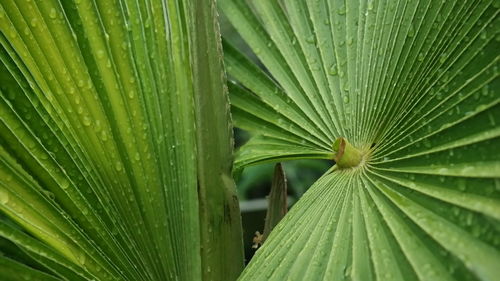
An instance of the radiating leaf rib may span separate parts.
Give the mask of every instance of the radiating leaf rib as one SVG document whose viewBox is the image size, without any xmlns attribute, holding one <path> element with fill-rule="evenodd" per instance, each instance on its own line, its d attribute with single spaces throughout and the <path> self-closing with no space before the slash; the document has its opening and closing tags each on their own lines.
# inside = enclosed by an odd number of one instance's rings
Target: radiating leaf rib
<svg viewBox="0 0 500 281">
<path fill-rule="evenodd" d="M 305 42 L 304 34 L 295 34 L 288 23 L 284 13 L 277 1 L 254 1 L 252 4 L 263 25 L 287 64 L 290 68 L 300 87 L 304 93 L 306 98 L 310 101 L 313 110 L 318 113 L 321 123 L 318 124 L 327 135 L 337 135 L 336 131 L 332 126 L 333 121 L 327 112 L 326 102 L 322 99 L 322 95 L 316 93 L 321 92 L 314 80 L 312 75 L 315 59 L 308 54 L 309 58 L 305 55 L 307 51 L 305 46 L 315 43 L 314 35 L 306 35 L 313 36 L 312 43 L 310 39 L 306 39 L 310 42 Z M 293 40 L 297 41 L 301 44 L 290 44 Z M 307 22 L 306 17 L 301 18 Z"/>
<path fill-rule="evenodd" d="M 262 255 L 269 259 L 280 261 L 285 258 L 284 262 L 288 263 L 291 267 L 294 264 L 308 264 L 310 260 L 306 259 L 296 260 L 303 255 L 286 255 L 291 252 L 297 253 L 301 251 L 309 252 L 304 244 L 307 243 L 309 237 L 313 232 L 318 235 L 326 229 L 330 235 L 324 236 L 331 244 L 331 232 L 335 230 L 334 225 L 326 223 L 320 223 L 322 217 L 325 221 L 337 218 L 340 214 L 340 209 L 331 207 L 343 205 L 346 189 L 328 189 L 330 182 L 340 183 L 340 187 L 345 182 L 345 178 L 337 179 L 330 177 L 326 177 L 315 185 L 316 193 L 307 192 L 301 200 L 302 204 L 306 204 L 317 203 L 315 208 L 308 209 L 308 212 L 298 212 L 297 208 L 293 208 L 277 226 L 268 239 L 262 248 L 257 251 L 256 256 Z M 290 276 L 289 267 L 282 266 L 278 268 L 277 264 L 271 265 L 262 258 L 251 264 L 246 268 L 240 280 L 253 280 L 257 279 L 276 280 L 282 280 Z M 312 213 L 318 215 L 319 221 L 314 221 L 306 218 Z M 287 234 L 285 238 L 275 239 L 280 233 Z M 335 200 L 327 199 L 327 194 L 336 196 Z M 297 231 L 297 225 L 301 226 L 301 231 Z M 327 265 L 323 263 L 319 266 L 323 268 Z M 323 254 L 326 255 L 329 249 L 327 248 Z M 301 270 L 297 272 L 303 274 L 303 267 Z M 262 251 L 268 248 L 272 251 Z M 284 221 L 291 221 L 288 224 Z M 320 251 L 324 249 L 317 249 Z"/>
<path fill-rule="evenodd" d="M 346 205 L 348 201 L 347 200 L 339 202 L 341 200 L 332 202 L 335 206 L 332 211 L 341 210 L 332 217 L 332 213 L 326 211 L 322 214 L 318 211 L 317 215 L 320 219 L 317 224 L 308 231 L 303 232 L 295 242 L 303 247 L 294 247 L 291 253 L 298 252 L 293 255 L 288 255 L 283 259 L 290 261 L 289 269 L 285 266 L 280 267 L 273 275 L 276 275 L 276 280 L 281 280 L 286 279 L 286 276 L 292 276 L 298 280 L 306 278 L 305 276 L 312 268 L 325 266 L 333 270 L 338 268 L 334 266 L 332 269 L 330 264 L 322 264 L 323 261 L 313 259 L 315 254 L 324 250 L 319 248 L 322 245 L 317 243 L 325 233 L 319 230 L 325 227 L 332 218 L 339 220 L 339 225 L 337 229 L 335 229 L 335 236 L 341 236 L 346 234 L 342 230 L 343 223 L 348 215 Z M 342 260 L 345 255 L 338 249 L 345 250 L 348 248 L 343 245 L 338 244 L 334 244 L 327 248 L 323 255 L 331 255 L 334 250 L 337 255 L 336 260 Z M 326 235 L 331 234 L 331 229 Z M 344 241 L 348 244 L 348 240 Z M 305 261 L 313 261 L 311 262 L 303 262 Z M 345 193 L 345 190 L 340 192 Z M 338 262 L 333 265 L 339 264 Z M 332 227 L 330 223 L 329 227 Z M 329 273 L 327 270 L 327 276 Z"/>
<path fill-rule="evenodd" d="M 499 129 L 496 125 L 497 120 L 500 120 L 500 107 L 496 101 L 491 104 L 497 104 L 487 110 L 480 112 L 469 114 L 454 122 L 450 119 L 446 119 L 446 115 L 442 116 L 442 120 L 450 123 L 441 123 L 441 128 L 431 133 L 425 133 L 426 129 L 420 130 L 414 134 L 414 138 L 419 137 L 418 134 L 429 134 L 425 137 L 422 137 L 411 143 L 404 145 L 397 149 L 385 155 L 389 158 L 383 162 L 394 161 L 399 159 L 408 158 L 440 151 L 452 149 L 499 137 Z"/>
<path fill-rule="evenodd" d="M 78 122 L 82 122 L 84 126 L 84 127 L 88 127 L 90 124 L 90 119 L 86 120 L 85 118 L 90 118 L 87 116 L 82 117 L 84 118 L 83 121 L 76 121 Z M 73 89 L 77 88 L 77 85 L 72 85 L 70 86 L 69 87 L 69 92 L 76 91 Z M 75 111 L 77 111 L 79 113 L 84 113 L 84 112 L 83 108 L 80 107 L 79 106 L 77 110 L 75 105 Z M 118 171 L 122 170 L 120 166 L 121 166 L 121 162 L 116 162 L 119 163 L 115 165 L 117 165 L 116 168 Z M 93 133 L 85 136 L 82 136 L 81 140 L 85 140 L 86 136 L 94 136 L 96 135 L 92 132 Z M 63 183 L 62 181 L 62 187 L 66 186 L 67 179 L 64 179 Z M 79 100 L 80 98 L 76 98 L 74 101 L 78 106 Z M 38 80 L 40 81 L 44 81 L 42 77 L 41 79 L 39 76 Z M 78 127 L 82 128 L 82 126 L 80 125 L 75 125 Z M 53 74 L 48 74 L 48 78 L 49 77 Z M 53 55 L 57 58 L 59 56 L 57 55 Z M 99 159 L 99 157 L 94 157 L 97 159 Z M 107 163 L 112 162 L 108 160 Z M 111 152 L 111 156 L 113 153 L 114 152 Z M 111 166 L 112 169 L 115 167 Z M 105 164 L 101 166 L 106 166 Z M 120 170 L 117 169 L 120 167 Z M 68 107 L 71 108 L 71 106 Z M 109 165 L 106 165 L 108 166 L 109 168 Z M 40 24 L 42 23 L 37 23 Z M 37 26 L 32 26 L 35 27 Z M 79 123 L 74 123 L 77 124 Z M 98 125 L 97 128 L 99 127 Z"/>
<path fill-rule="evenodd" d="M 498 150 L 498 144 L 500 138 L 495 138 L 476 143 L 469 145 L 450 149 L 446 151 L 441 151 L 413 157 L 392 162 L 378 164 L 376 169 L 424 173 L 442 175 L 446 175 L 472 177 L 489 177 L 493 178 L 498 177 L 500 170 L 500 160 L 498 154 L 491 154 L 489 152 Z"/>
<path fill-rule="evenodd" d="M 21 263 L 15 261 L 6 257 L 0 256 L 0 277 L 2 280 L 9 281 L 35 280 L 41 280 L 54 281 L 63 280 L 58 278 L 57 278 L 45 273 L 29 267 Z"/>
<path fill-rule="evenodd" d="M 359 3 L 356 3 L 347 1 L 345 4 L 346 13 L 345 26 L 346 30 L 345 37 L 347 61 L 347 77 L 351 77 L 347 82 L 348 86 L 347 99 L 343 98 L 344 114 L 346 118 L 345 127 L 349 127 L 349 134 L 345 136 L 348 137 L 355 143 L 359 141 L 354 137 L 356 128 L 354 120 L 356 120 L 358 112 L 356 111 L 358 102 L 359 91 L 356 79 L 357 73 L 357 60 L 356 58 L 358 54 L 358 27 Z"/>
<path fill-rule="evenodd" d="M 327 159 L 333 159 L 333 154 L 327 151 L 313 147 L 299 146 L 295 143 L 278 138 L 263 136 L 259 136 L 254 138 L 253 138 L 245 144 L 243 148 L 236 153 L 235 170 L 239 170 L 247 165 L 256 164 L 263 162 L 279 162 L 279 159 L 286 160 L 304 158 Z"/>
<path fill-rule="evenodd" d="M 52 205 L 49 198 L 43 198 L 41 193 L 43 189 L 37 185 L 21 167 L 2 149 L 1 151 L 2 161 L 0 162 L 2 170 L 2 178 L 6 178 L 6 182 L 0 182 L 2 194 L 2 211 L 7 214 L 37 237 L 42 240 L 55 249 L 72 262 L 80 266 L 85 265 L 89 271 L 94 273 L 103 269 L 108 270 L 109 264 L 102 254 L 98 252 L 93 255 L 89 255 L 90 252 L 96 252 L 96 247 L 84 239 L 85 237 L 72 222 L 67 222 L 68 214 Z M 118 274 L 112 268 L 111 274 Z"/>
<path fill-rule="evenodd" d="M 422 178 L 415 178 L 411 180 L 395 173 L 388 174 L 382 174 L 375 172 L 375 174 L 398 184 L 404 186 L 446 202 L 481 213 L 494 218 L 500 220 L 500 200 L 485 196 L 488 194 L 480 194 L 478 189 L 473 194 L 469 191 L 465 193 L 464 186 L 468 184 L 466 179 L 460 179 L 457 181 L 448 180 L 446 186 L 443 186 L 441 182 L 439 184 L 436 182 L 427 182 Z"/>
<path fill-rule="evenodd" d="M 279 127 L 274 124 L 262 119 L 256 117 L 246 111 L 242 110 L 237 107 L 232 107 L 232 115 L 234 119 L 234 123 L 240 128 L 251 131 L 254 130 L 258 130 L 262 128 L 266 128 L 267 132 L 263 136 L 271 137 L 277 139 L 279 139 L 288 143 L 293 143 L 300 146 L 313 147 L 315 146 L 310 144 L 306 145 L 306 141 L 298 136 L 290 134 L 290 132 L 284 129 Z"/>
<path fill-rule="evenodd" d="M 21 249 L 31 257 L 45 266 L 59 276 L 64 277 L 70 277 L 75 280 L 86 280 L 94 277 L 82 269 L 78 265 L 67 260 L 52 248 L 16 229 L 2 221 L 0 224 L 0 235 L 16 244 L 19 248 L 17 250 Z"/>
<path fill-rule="evenodd" d="M 41 162 L 40 167 L 49 167 L 49 171 L 56 171 L 60 170 L 72 173 L 74 165 L 75 158 L 69 160 L 64 154 L 58 153 L 57 156 L 51 151 L 62 151 L 66 149 L 62 144 L 51 142 L 46 145 L 46 149 L 43 153 L 41 152 L 29 157 L 39 157 L 37 160 Z M 45 187 L 47 190 L 42 189 L 41 191 L 51 195 L 48 197 L 53 197 L 56 195 L 67 203 L 72 205 L 72 203 L 68 201 L 67 196 L 81 198 L 81 195 L 78 195 L 76 190 L 69 189 L 69 194 L 68 189 L 64 189 L 70 185 L 70 183 L 67 178 L 53 172 L 51 176 L 56 178 L 55 184 L 51 179 L 52 183 Z M 50 129 L 46 127 L 37 127 L 34 122 L 30 120 L 31 124 L 31 129 L 35 129 L 34 133 L 41 135 L 44 138 L 48 138 Z M 79 213 L 83 212 L 92 213 L 97 205 L 86 207 L 80 203 L 80 205 L 72 208 L 70 213 L 76 212 Z M 80 185 L 82 191 L 91 192 L 91 187 L 85 185 L 84 181 L 78 180 L 78 184 Z M 15 102 L 22 102 L 22 96 L 17 93 L 12 89 L 10 93 L 17 97 L 16 98 Z M 34 140 L 36 141 L 30 140 L 27 149 L 33 149 L 35 145 L 39 140 L 39 139 Z M 22 134 L 19 125 L 13 125 L 14 119 L 10 119 L 13 126 L 17 127 L 17 134 Z M 38 165 L 36 161 L 29 162 L 32 168 Z M 102 229 L 102 225 L 101 228 L 96 227 L 88 234 L 92 235 L 95 234 L 94 230 Z M 59 166 L 55 166 L 52 158 L 60 162 Z M 97 201 L 90 200 L 86 202 L 87 206 L 91 202 L 100 203 Z M 18 115 L 18 117 L 22 116 L 28 118 L 30 115 Z M 59 181 L 62 187 L 62 189 L 56 185 Z M 112 225 L 111 221 L 107 221 L 108 225 Z M 109 238 L 104 241 L 111 241 L 114 240 Z M 24 137 L 24 141 L 28 141 L 27 137 Z M 31 117 L 36 120 L 36 115 Z M 2 137 L 7 138 L 6 133 Z M 58 140 L 55 136 L 52 140 Z M 2 132 L 7 133 L 7 129 Z M 2 112 L 6 114 L 7 110 Z M 6 117 L 10 115 L 2 115 Z M 15 142 L 15 139 L 10 139 Z M 82 210 L 77 210 L 78 207 Z M 4 122 L 8 120 L 3 119 Z M 15 149 L 20 152 L 18 148 Z M 27 125 L 21 125 L 22 127 Z M 95 223 L 95 217 L 94 220 L 94 225 Z"/>
<path fill-rule="evenodd" d="M 272 69 L 275 78 L 279 81 L 282 88 L 285 89 L 291 100 L 299 107 L 303 114 L 312 120 L 311 127 L 318 127 L 326 140 L 331 140 L 325 133 L 325 123 L 320 118 L 318 114 L 313 107 L 311 102 L 304 93 L 286 62 L 267 32 L 262 27 L 255 15 L 250 12 L 251 8 L 243 1 L 226 1 L 219 1 L 219 5 L 229 19 L 235 27 L 245 39 L 250 46 L 255 50 L 260 60 L 267 64 L 268 68 Z"/>
<path fill-rule="evenodd" d="M 370 280 L 373 275 L 373 266 L 370 257 L 370 252 L 368 236 L 363 216 L 360 195 L 360 189 L 356 187 L 353 191 L 353 201 L 352 234 L 352 262 L 350 271 L 350 275 L 353 280 Z M 355 183 L 357 185 L 361 184 L 361 180 L 357 179 Z"/>
<path fill-rule="evenodd" d="M 458 40 L 462 38 L 462 41 L 468 40 L 464 48 L 458 48 L 453 57 L 454 61 L 450 62 L 448 66 L 444 64 L 443 68 L 448 68 L 448 71 L 440 71 L 434 72 L 437 76 L 427 88 L 419 98 L 423 102 L 414 104 L 418 106 L 414 110 L 421 111 L 423 116 L 427 116 L 435 110 L 440 110 L 434 114 L 442 114 L 445 107 L 438 108 L 433 106 L 447 104 L 443 102 L 451 102 L 455 99 L 462 99 L 475 91 L 477 85 L 483 81 L 491 79 L 495 74 L 488 69 L 498 64 L 498 55 L 493 51 L 486 51 L 492 48 L 495 43 L 490 40 L 494 37 L 484 38 L 480 35 L 481 29 L 487 26 L 492 29 L 497 25 L 490 22 L 495 17 L 491 10 L 481 7 L 474 17 L 470 19 L 467 27 L 460 34 L 453 38 L 460 38 L 450 46 L 461 46 Z M 422 119 L 422 116 L 415 115 L 407 120 L 406 124 L 420 125 L 416 120 Z M 480 20 L 480 15 L 486 22 L 486 24 L 474 26 L 474 29 L 470 30 L 472 24 L 476 21 Z M 435 98 L 423 100 L 426 95 L 435 96 Z M 401 121 L 406 118 L 395 118 L 394 121 Z M 393 138 L 401 134 L 393 134 Z M 407 115 L 410 111 L 403 112 Z M 482 48 L 485 52 L 479 52 Z M 449 92 L 446 96 L 443 92 Z M 472 36 L 473 40 L 467 37 Z M 442 85 L 437 84 L 439 81 Z"/>
<path fill-rule="evenodd" d="M 415 166 L 388 169 L 386 170 L 395 171 L 435 175 L 450 176 L 477 177 L 493 178 L 497 177 L 500 172 L 500 161 L 491 161 L 489 162 L 475 162 L 463 163 L 455 165 L 452 168 L 447 165 L 440 165 L 438 164 L 431 167 Z"/>
<path fill-rule="evenodd" d="M 412 28 L 412 24 L 418 5 L 423 5 L 425 1 L 416 1 L 414 2 L 401 2 L 393 9 L 397 9 L 394 15 L 390 17 L 384 26 L 391 29 L 384 32 L 385 34 L 394 33 L 395 36 L 384 37 L 386 46 L 382 46 L 378 53 L 379 59 L 383 59 L 373 68 L 379 70 L 375 76 L 377 80 L 374 83 L 374 89 L 369 92 L 373 92 L 373 96 L 380 96 L 377 103 L 374 106 L 381 109 L 379 114 L 372 119 L 366 118 L 370 123 L 377 125 L 384 121 L 377 121 L 376 119 L 382 116 L 391 115 L 385 110 L 389 107 L 392 107 L 393 99 L 399 92 L 392 90 L 393 85 L 386 85 L 390 88 L 382 88 L 390 79 L 400 64 L 405 63 L 400 58 L 404 45 L 398 42 L 408 42 L 414 34 L 409 34 Z M 370 131 L 369 129 L 361 128 L 366 133 Z"/>
<path fill-rule="evenodd" d="M 360 192 L 360 199 L 364 217 L 366 224 L 365 224 L 368 237 L 371 259 L 373 263 L 375 276 L 375 280 L 403 280 L 403 278 L 411 280 L 411 276 L 404 276 L 401 267 L 398 263 L 403 263 L 404 261 L 397 259 L 395 253 L 392 251 L 390 238 L 388 233 L 385 229 L 382 221 L 374 209 L 373 203 L 368 198 L 364 190 Z"/>
<path fill-rule="evenodd" d="M 347 169 L 336 168 L 318 180 L 291 210 L 245 269 L 241 280 L 295 280 L 392 280 L 492 280 L 499 273 L 495 263 L 500 262 L 498 217 L 499 207 L 499 154 L 498 46 L 499 6 L 493 1 L 362 1 L 355 3 L 340 0 L 295 2 L 283 1 L 242 5 L 230 0 L 224 0 L 223 12 L 241 13 L 263 25 L 272 41 L 268 53 L 279 52 L 286 55 L 273 57 L 274 61 L 261 59 L 263 65 L 286 95 L 293 95 L 276 65 L 286 65 L 299 81 L 303 81 L 304 96 L 316 101 L 330 102 L 334 110 L 323 120 L 334 130 L 365 154 L 359 167 Z M 245 105 L 242 96 L 237 96 L 236 122 L 254 134 L 248 143 L 241 148 L 237 156 L 238 167 L 257 163 L 281 160 L 294 153 L 303 157 L 296 129 L 288 144 L 283 140 L 287 132 L 278 133 L 274 127 L 259 127 L 270 114 L 257 110 L 241 112 Z M 306 130 L 318 122 L 301 121 L 300 117 L 284 119 L 287 123 Z M 242 28 L 235 15 L 231 23 L 239 26 L 243 38 L 257 41 L 256 35 Z M 236 80 L 246 81 L 242 71 L 229 68 L 227 72 Z M 312 64 L 301 57 L 309 55 L 321 63 L 318 71 L 313 71 Z M 333 205 L 324 200 L 310 201 L 317 196 L 322 196 L 341 203 Z M 327 64 L 335 65 L 333 75 L 328 75 Z M 327 213 L 331 220 L 325 219 L 324 208 L 336 208 Z M 263 51 L 250 44 L 258 56 Z M 308 117 L 307 112 L 296 111 L 299 116 Z M 317 126 L 331 139 L 328 130 Z M 310 32 L 313 44 L 307 44 Z M 284 148 L 268 145 L 275 142 Z M 293 258 L 285 255 L 284 247 Z M 307 136 L 303 140 L 312 145 Z M 251 91 L 255 90 L 240 82 Z"/>
<path fill-rule="evenodd" d="M 349 222 L 351 213 L 352 190 L 350 187 L 352 183 L 352 178 L 344 182 L 346 186 L 344 190 L 344 200 L 339 219 L 336 225 L 335 234 L 331 239 L 331 249 L 329 255 L 329 262 L 327 263 L 323 278 L 326 279 L 338 279 L 349 274 L 349 265 L 350 254 L 349 247 L 351 244 L 351 227 Z M 311 243 L 315 243 L 315 241 L 311 241 Z M 338 242 L 343 241 L 343 244 Z"/>
<path fill-rule="evenodd" d="M 500 253 L 492 247 L 482 242 L 460 228 L 440 217 L 428 210 L 382 185 L 377 187 L 400 208 L 425 231 L 447 249 L 463 261 L 465 265 L 482 279 L 487 280 L 494 280 L 499 273 L 496 263 L 500 258 Z"/>
<path fill-rule="evenodd" d="M 287 118 L 266 104 L 265 104 L 255 95 L 239 85 L 229 82 L 228 87 L 229 91 L 231 94 L 231 104 L 233 107 L 233 114 L 235 117 L 236 121 L 248 119 L 244 117 L 239 118 L 239 115 L 252 116 L 258 116 L 261 118 L 254 118 L 254 122 L 256 120 L 264 119 L 266 125 L 259 124 L 261 125 L 251 128 L 244 128 L 254 132 L 263 126 L 270 128 L 280 127 L 276 129 L 285 134 L 284 139 L 291 140 L 289 139 L 297 140 L 297 144 L 303 142 L 307 142 L 307 145 L 323 147 L 323 148 L 328 149 L 329 145 L 319 142 L 312 134 L 298 126 L 290 126 L 291 121 Z"/>
<path fill-rule="evenodd" d="M 411 83 L 406 83 L 402 85 L 408 85 L 408 89 L 412 83 L 415 84 L 426 75 L 419 75 L 418 71 L 428 63 L 432 61 L 432 55 L 428 50 L 436 39 L 437 34 L 435 26 L 440 21 L 441 13 L 448 15 L 450 11 L 450 7 L 454 5 L 454 3 L 442 3 L 429 1 L 431 2 L 423 9 L 428 9 L 423 13 L 428 13 L 428 17 L 429 21 L 421 23 L 418 31 L 415 35 L 415 41 L 412 41 L 412 38 L 409 38 L 408 42 L 417 42 L 410 50 L 418 54 L 418 56 L 409 57 L 413 60 L 407 62 L 408 64 L 413 63 L 413 68 L 407 67 L 408 71 L 412 70 L 410 76 L 414 70 L 416 74 Z M 403 102 L 393 104 L 396 106 L 403 107 L 413 104 L 413 97 L 411 96 L 412 92 L 405 89 L 401 91 L 390 91 L 393 93 L 402 93 Z M 404 112 L 401 108 L 394 108 L 395 111 Z M 428 60 L 422 61 L 426 56 L 430 56 Z M 424 44 L 423 39 L 425 39 L 428 44 Z M 378 116 L 382 116 L 381 112 Z"/>
<path fill-rule="evenodd" d="M 393 234 L 400 245 L 402 250 L 419 279 L 424 280 L 431 280 L 435 279 L 444 280 L 454 280 L 440 260 L 435 257 L 432 252 L 414 233 L 398 215 L 380 196 L 370 188 L 368 190 L 382 216 Z"/>
<path fill-rule="evenodd" d="M 377 61 L 380 42 L 382 36 L 381 31 L 385 26 L 384 19 L 387 13 L 391 14 L 387 6 L 387 5 L 391 4 L 384 1 L 369 1 L 366 10 L 367 17 L 365 25 L 366 38 L 364 44 L 363 56 L 365 56 L 362 60 L 363 65 L 361 68 L 361 74 L 362 78 L 360 87 L 361 87 L 360 91 L 365 98 L 363 105 L 366 117 L 363 117 L 361 121 L 361 132 L 367 132 L 364 124 L 372 120 L 371 115 L 379 109 L 375 104 L 377 100 L 375 95 L 371 92 L 372 82 L 374 75 L 369 75 L 374 70 L 373 68 Z M 391 5 L 395 5 L 394 1 Z"/>
<path fill-rule="evenodd" d="M 267 105 L 271 107 L 277 112 L 289 119 L 299 126 L 308 131 L 320 141 L 326 145 L 330 145 L 319 128 L 310 121 L 310 117 L 303 115 L 299 106 L 295 104 L 271 78 L 261 70 L 246 57 L 229 44 L 224 42 L 224 59 L 228 70 L 230 70 L 230 75 L 237 79 L 244 86 L 249 89 L 254 93 Z M 311 126 L 304 125 L 309 123 Z"/>
<path fill-rule="evenodd" d="M 318 45 L 326 45 L 333 46 L 329 29 L 330 22 L 325 20 L 321 21 L 324 17 L 320 16 L 316 16 L 317 12 L 321 14 L 326 12 L 325 3 L 320 2 L 314 3 L 306 1 L 288 1 L 283 2 L 284 10 L 289 11 L 287 14 L 294 32 L 295 36 L 292 40 L 292 44 L 299 43 L 306 58 L 307 64 L 318 88 L 318 93 L 324 104 L 332 127 L 334 135 L 340 135 L 344 134 L 343 128 L 340 124 L 340 110 L 342 110 L 340 99 L 335 100 L 335 96 L 328 94 L 331 92 L 340 90 L 335 86 L 334 88 L 332 79 L 337 70 L 334 64 L 333 47 L 331 49 L 323 48 L 317 48 Z M 328 51 L 322 55 L 321 51 Z"/>
</svg>

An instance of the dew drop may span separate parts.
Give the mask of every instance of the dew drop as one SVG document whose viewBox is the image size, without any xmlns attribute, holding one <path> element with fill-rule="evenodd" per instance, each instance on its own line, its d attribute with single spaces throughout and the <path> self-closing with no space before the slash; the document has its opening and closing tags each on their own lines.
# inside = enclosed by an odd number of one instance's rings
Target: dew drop
<svg viewBox="0 0 500 281">
<path fill-rule="evenodd" d="M 306 38 L 306 42 L 311 44 L 315 42 L 315 38 L 314 35 L 310 35 L 310 36 Z"/>
<path fill-rule="evenodd" d="M 123 167 L 122 168 L 122 163 L 119 161 L 118 161 L 115 163 L 115 167 L 116 171 L 121 171 Z"/>
<path fill-rule="evenodd" d="M 107 142 L 108 138 L 106 131 L 103 130 L 101 133 L 101 140 L 105 142 L 106 140 Z"/>
<path fill-rule="evenodd" d="M 346 10 L 345 6 L 340 7 L 338 10 L 337 8 L 337 12 L 339 15 L 343 15 L 346 14 Z"/>
<path fill-rule="evenodd" d="M 335 64 L 331 64 L 333 65 L 329 68 L 329 72 L 328 73 L 333 76 L 338 74 L 337 69 L 337 65 Z"/>
<path fill-rule="evenodd" d="M 407 35 L 407 36 L 411 38 L 412 37 L 414 37 L 415 33 L 414 27 L 413 24 L 410 24 L 409 29 Z"/>
<path fill-rule="evenodd" d="M 2 189 L 0 189 L 0 204 L 4 204 L 8 203 L 9 199 L 9 195 L 6 190 Z"/>
<path fill-rule="evenodd" d="M 85 253 L 80 253 L 79 257 L 78 255 L 78 260 L 81 265 L 84 265 L 86 261 L 86 257 Z"/>
<path fill-rule="evenodd" d="M 82 122 L 84 126 L 89 126 L 91 125 L 91 121 L 89 117 L 87 116 L 85 116 L 84 115 L 83 120 Z"/>
<path fill-rule="evenodd" d="M 60 182 L 60 186 L 62 189 L 66 189 L 68 188 L 70 184 L 68 180 L 67 179 L 63 179 L 61 183 Z"/>
<path fill-rule="evenodd" d="M 347 277 L 351 275 L 351 266 L 347 266 L 349 267 L 345 267 L 344 270 L 344 276 Z"/>
<path fill-rule="evenodd" d="M 97 56 L 100 60 L 101 59 L 104 57 L 104 50 L 98 50 L 97 52 Z"/>
<path fill-rule="evenodd" d="M 56 15 L 56 10 L 55 8 L 51 8 L 50 12 L 49 13 L 49 17 L 52 19 L 56 19 L 57 13 Z"/>
<path fill-rule="evenodd" d="M 480 39 L 485 40 L 487 39 L 487 35 L 486 31 L 482 31 L 480 34 Z"/>
<path fill-rule="evenodd" d="M 367 5 L 367 9 L 368 11 L 372 11 L 374 7 L 373 2 L 375 1 L 371 0 L 373 1 L 369 1 Z"/>
<path fill-rule="evenodd" d="M 439 62 L 442 64 L 446 61 L 447 57 L 445 56 L 448 56 L 444 53 L 440 55 Z"/>
</svg>

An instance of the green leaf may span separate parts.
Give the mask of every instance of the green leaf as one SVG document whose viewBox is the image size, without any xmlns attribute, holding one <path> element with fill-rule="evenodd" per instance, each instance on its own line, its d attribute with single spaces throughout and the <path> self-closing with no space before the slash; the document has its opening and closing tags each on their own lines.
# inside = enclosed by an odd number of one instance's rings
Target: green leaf
<svg viewBox="0 0 500 281">
<path fill-rule="evenodd" d="M 2 257 L 0 274 L 40 280 L 184 280 L 235 279 L 243 267 L 240 217 L 231 177 L 232 135 L 220 50 L 221 46 L 214 1 L 157 1 L 150 3 L 125 0 L 99 1 L 32 1 L 0 0 L 0 213 L 0 235 L 26 254 L 39 268 L 16 265 L 27 260 L 16 256 L 14 262 Z"/>
<path fill-rule="evenodd" d="M 193 32 L 196 36 L 191 45 L 194 50 L 193 65 L 194 84 L 196 108 L 196 113 L 198 165 L 198 184 L 199 210 L 202 248 L 201 246 L 202 271 L 202 280 L 235 280 L 240 274 L 243 269 L 244 264 L 241 216 L 234 182 L 232 178 L 233 150 L 234 141 L 230 113 L 229 101 L 226 87 L 226 81 L 223 75 L 223 64 L 222 51 L 218 27 L 216 6 L 211 1 L 199 0 L 194 2 L 196 12 L 190 16 L 195 19 L 195 26 Z"/>
<path fill-rule="evenodd" d="M 61 279 L 57 278 L 45 273 L 28 267 L 22 264 L 8 258 L 1 256 L 0 259 L 0 276 L 3 280 L 7 281 L 38 280 L 56 281 Z"/>
<path fill-rule="evenodd" d="M 219 6 L 235 28 L 252 49 L 269 74 L 260 69 L 228 44 L 224 44 L 228 73 L 235 81 L 230 83 L 230 96 L 236 125 L 251 132 L 254 136 L 237 152 L 236 167 L 303 157 L 332 159 L 336 152 L 334 140 L 342 137 L 363 157 L 358 165 L 337 165 L 324 175 L 310 188 L 272 232 L 243 273 L 239 280 L 494 280 L 499 276 L 500 251 L 500 115 L 498 38 L 500 29 L 499 8 L 495 1 L 362 1 L 356 2 L 339 0 L 301 1 L 249 1 L 221 0 Z"/>
<path fill-rule="evenodd" d="M 264 242 L 267 238 L 272 230 L 286 214 L 288 209 L 287 198 L 287 182 L 285 174 L 282 165 L 279 163 L 275 165 L 274 174 L 271 186 L 271 190 L 268 197 L 268 209 L 266 213 L 266 216 L 262 242 Z"/>
</svg>

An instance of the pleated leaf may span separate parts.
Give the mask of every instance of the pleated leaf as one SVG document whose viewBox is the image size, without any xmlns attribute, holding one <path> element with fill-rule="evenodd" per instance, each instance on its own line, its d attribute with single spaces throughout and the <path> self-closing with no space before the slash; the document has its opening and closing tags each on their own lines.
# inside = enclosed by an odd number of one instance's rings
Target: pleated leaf
<svg viewBox="0 0 500 281">
<path fill-rule="evenodd" d="M 114 1 L 63 0 L 32 1 L 0 0 L 0 182 L 0 233 L 1 241 L 0 280 L 216 280 L 235 279 L 242 267 L 241 227 L 231 172 L 232 139 L 221 57 L 215 5 L 212 1 Z M 222 245 L 222 238 L 240 237 Z M 206 108 L 208 102 L 221 111 Z M 200 125 L 211 134 L 199 130 Z"/>
<path fill-rule="evenodd" d="M 261 69 L 228 43 L 224 47 L 227 70 L 234 81 L 229 86 L 235 124 L 254 135 L 237 153 L 236 165 L 240 169 L 248 165 L 298 158 L 316 158 L 333 159 L 335 139 L 342 137 L 360 151 L 363 157 L 360 163 L 351 167 L 335 167 L 324 175 L 310 188 L 272 232 L 245 270 L 240 280 L 494 280 L 500 275 L 500 113 L 499 44 L 500 22 L 498 1 L 363 1 L 326 0 L 312 1 L 251 1 L 221 0 L 218 5 L 266 69 Z"/>
</svg>

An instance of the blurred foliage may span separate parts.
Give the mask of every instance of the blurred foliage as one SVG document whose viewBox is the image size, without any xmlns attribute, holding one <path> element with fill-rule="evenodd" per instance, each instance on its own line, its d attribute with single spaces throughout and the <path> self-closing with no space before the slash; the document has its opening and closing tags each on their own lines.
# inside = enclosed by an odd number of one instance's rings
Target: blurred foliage
<svg viewBox="0 0 500 281">
<path fill-rule="evenodd" d="M 295 199 L 298 199 L 328 168 L 332 166 L 333 162 L 322 160 L 312 160 L 307 159 L 303 160 L 296 160 L 284 162 L 283 165 L 288 182 L 289 196 L 291 196 Z M 247 167 L 243 172 L 239 179 L 237 184 L 238 188 L 238 193 L 241 200 L 247 200 L 251 199 L 262 198 L 268 195 L 272 179 L 274 163 L 270 163 Z"/>
</svg>

